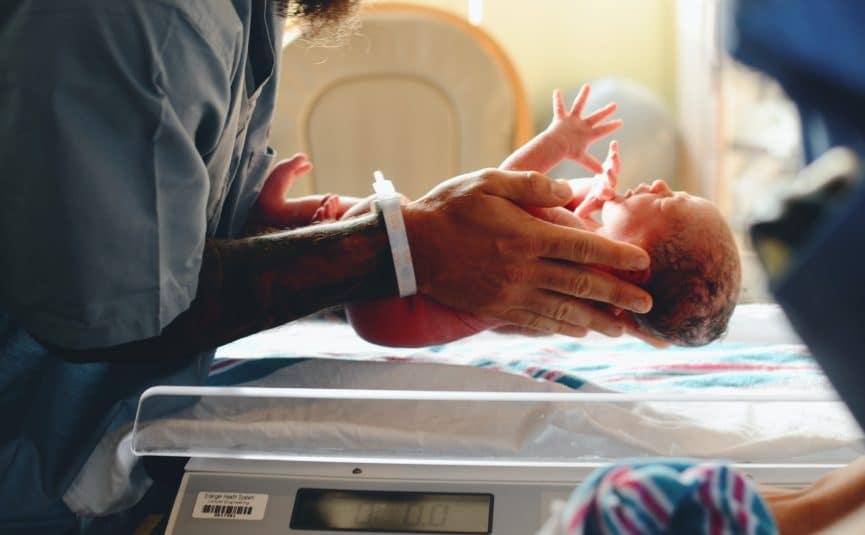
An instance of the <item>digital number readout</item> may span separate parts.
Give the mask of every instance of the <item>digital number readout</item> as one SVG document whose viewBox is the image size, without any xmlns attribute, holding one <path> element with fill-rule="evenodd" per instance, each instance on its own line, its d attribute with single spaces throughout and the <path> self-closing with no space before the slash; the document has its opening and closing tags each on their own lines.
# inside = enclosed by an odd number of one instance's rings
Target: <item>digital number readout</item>
<svg viewBox="0 0 865 535">
<path fill-rule="evenodd" d="M 489 534 L 491 530 L 493 498 L 491 494 L 476 494 L 335 490 L 303 488 L 297 491 L 290 527 L 296 530 L 317 530 L 481 534 Z"/>
</svg>

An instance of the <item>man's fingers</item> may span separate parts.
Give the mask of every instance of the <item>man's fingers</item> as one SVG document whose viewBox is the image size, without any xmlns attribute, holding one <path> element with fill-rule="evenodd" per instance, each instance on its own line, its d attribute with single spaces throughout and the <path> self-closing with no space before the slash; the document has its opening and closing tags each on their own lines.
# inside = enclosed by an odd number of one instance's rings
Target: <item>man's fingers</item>
<svg viewBox="0 0 865 535">
<path fill-rule="evenodd" d="M 648 334 L 639 329 L 630 328 L 626 328 L 626 333 L 650 345 L 656 349 L 664 349 L 669 348 L 671 344 L 666 341 Z"/>
<path fill-rule="evenodd" d="M 593 127 L 601 122 L 610 116 L 615 112 L 617 108 L 617 103 L 611 102 L 599 110 L 596 111 L 583 119 L 588 124 Z"/>
<path fill-rule="evenodd" d="M 581 155 L 577 161 L 582 165 L 588 170 L 592 172 L 597 174 L 603 172 L 603 167 L 600 161 L 590 154 L 586 152 Z"/>
<path fill-rule="evenodd" d="M 489 170 L 484 173 L 483 188 L 487 193 L 508 199 L 517 204 L 526 206 L 547 207 L 562 206 L 573 198 L 573 191 L 569 183 L 565 180 L 553 180 L 534 171 L 524 172 Z"/>
<path fill-rule="evenodd" d="M 588 84 L 584 84 L 581 88 L 572 105 L 570 112 L 570 114 L 580 116 L 590 93 L 590 87 Z"/>
<path fill-rule="evenodd" d="M 561 334 L 576 337 L 584 337 L 587 333 L 586 328 L 555 320 L 537 313 L 535 311 L 523 309 L 511 310 L 507 315 L 506 320 L 515 325 L 536 331 L 539 331 L 552 334 Z"/>
<path fill-rule="evenodd" d="M 571 333 L 573 328 L 584 328 L 614 337 L 622 335 L 625 331 L 624 324 L 608 312 L 601 309 L 588 302 L 555 292 L 537 291 L 526 298 L 524 310 L 537 315 L 540 319 L 536 320 L 549 324 L 553 323 L 566 325 Z"/>
<path fill-rule="evenodd" d="M 663 349 L 668 348 L 671 344 L 667 341 L 656 337 L 648 333 L 629 315 L 622 315 L 621 319 L 624 325 L 626 333 L 645 342 L 653 347 L 657 349 Z"/>
<path fill-rule="evenodd" d="M 546 331 L 540 331 L 526 327 L 508 324 L 501 327 L 494 328 L 493 331 L 502 334 L 516 334 L 524 336 L 533 337 L 548 336 L 550 333 Z M 586 336 L 589 330 L 577 327 L 573 329 L 571 333 L 569 333 L 570 336 L 579 337 Z"/>
<path fill-rule="evenodd" d="M 537 239 L 538 256 L 582 264 L 593 264 L 610 268 L 634 271 L 640 271 L 648 268 L 650 262 L 648 254 L 642 249 L 630 244 L 611 240 L 594 233 L 538 222 L 546 227 L 539 233 L 544 237 Z"/>
<path fill-rule="evenodd" d="M 610 313 L 585 301 L 553 292 L 537 292 L 536 296 L 540 299 L 538 302 L 528 301 L 532 305 L 539 310 L 544 306 L 548 307 L 542 313 L 551 318 L 568 324 L 586 328 L 613 337 L 621 336 L 624 332 L 624 325 Z"/>
<path fill-rule="evenodd" d="M 599 302 L 608 303 L 614 306 L 640 313 L 648 312 L 651 304 L 651 299 L 645 291 L 635 285 L 617 278 L 607 273 L 587 267 L 552 261 L 544 261 L 539 266 L 536 273 L 537 281 L 542 287 L 555 292 L 578 298 Z M 611 313 L 606 313 L 610 319 L 616 317 Z"/>
</svg>

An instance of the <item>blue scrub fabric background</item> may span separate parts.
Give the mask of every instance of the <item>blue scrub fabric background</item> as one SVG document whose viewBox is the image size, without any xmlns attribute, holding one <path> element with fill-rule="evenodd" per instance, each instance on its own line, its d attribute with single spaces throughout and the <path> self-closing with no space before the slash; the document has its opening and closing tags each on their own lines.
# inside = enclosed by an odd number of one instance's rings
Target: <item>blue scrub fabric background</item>
<svg viewBox="0 0 865 535">
<path fill-rule="evenodd" d="M 862 65 L 865 47 L 865 5 L 859 0 L 836 0 L 832 2 L 816 2 L 809 0 L 740 0 L 734 4 L 731 52 L 737 59 L 777 79 L 797 105 L 801 117 L 806 159 L 809 163 L 831 148 L 843 146 L 853 149 L 865 162 L 865 70 Z M 773 292 L 799 334 L 809 347 L 842 397 L 852 410 L 861 426 L 865 427 L 865 390 L 861 387 L 865 372 L 865 284 L 862 267 L 865 263 L 865 190 L 861 184 L 837 210 L 811 231 L 804 246 L 799 250 L 783 278 L 773 283 Z"/>
<path fill-rule="evenodd" d="M 78 493 L 74 502 L 66 492 L 76 487 L 84 462 L 109 466 L 113 459 L 98 457 L 102 440 L 131 425 L 141 392 L 151 385 L 197 385 L 205 383 L 214 351 L 205 351 L 173 363 L 155 357 L 145 362 L 68 363 L 36 339 L 66 347 L 100 347 L 158 335 L 164 311 L 160 299 L 176 302 L 177 294 L 165 282 L 179 275 L 173 264 L 140 262 L 139 253 L 158 243 L 163 260 L 180 258 L 187 286 L 197 287 L 198 265 L 192 262 L 206 237 L 228 238 L 239 235 L 275 155 L 266 140 L 273 113 L 284 20 L 276 15 L 269 0 L 125 2 L 90 0 L 80 2 L 5 0 L 0 8 L 0 65 L 5 66 L 0 81 L 0 134 L 14 142 L 0 145 L 0 417 L 0 533 L 125 533 L 139 511 L 128 508 L 139 496 L 115 492 L 147 478 L 143 465 L 133 462 L 129 477 L 103 481 Z M 109 295 L 135 323 L 149 326 L 147 331 L 122 331 L 120 314 L 98 314 L 106 330 L 87 331 L 89 318 L 69 312 L 68 303 L 88 305 L 97 292 Z M 61 333 L 45 329 L 34 338 L 26 316 L 48 312 L 74 326 Z M 170 180 L 164 184 L 151 171 L 159 162 Z M 152 209 L 153 195 L 174 218 Z M 170 42 L 173 47 L 169 56 L 153 43 Z M 199 125 L 198 113 L 222 118 Z M 199 151 L 199 143 L 213 138 L 209 151 Z M 149 305 L 138 309 L 129 304 L 136 299 Z M 146 128 L 157 121 L 157 134 Z"/>
</svg>

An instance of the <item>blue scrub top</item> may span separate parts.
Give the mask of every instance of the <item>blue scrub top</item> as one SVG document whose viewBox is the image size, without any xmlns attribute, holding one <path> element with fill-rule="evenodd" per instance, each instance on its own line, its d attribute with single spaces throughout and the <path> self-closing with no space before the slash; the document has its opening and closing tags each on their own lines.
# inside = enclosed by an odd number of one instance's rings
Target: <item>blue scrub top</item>
<svg viewBox="0 0 865 535">
<path fill-rule="evenodd" d="M 140 392 L 152 384 L 199 384 L 206 377 L 212 352 L 191 356 L 181 364 L 69 364 L 52 355 L 37 339 L 68 348 L 104 347 L 155 336 L 194 299 L 205 237 L 237 237 L 275 156 L 266 139 L 273 112 L 283 24 L 267 0 L 4 0 L 0 21 L 0 311 L 0 530 L 28 525 L 56 531 L 74 519 L 62 501 L 63 494 L 102 434 L 130 421 Z"/>
<path fill-rule="evenodd" d="M 733 10 L 734 37 L 731 52 L 741 61 L 777 79 L 797 106 L 802 124 L 806 161 L 810 162 L 832 147 L 849 146 L 865 163 L 865 71 L 862 60 L 865 49 L 865 4 L 860 0 L 835 0 L 831 2 L 816 2 L 812 0 L 737 0 Z M 809 231 L 803 245 L 796 252 L 782 278 L 773 282 L 772 290 L 799 335 L 806 343 L 861 426 L 865 429 L 865 389 L 862 385 L 865 366 L 863 351 L 865 344 L 865 286 L 862 273 L 865 255 L 865 181 L 864 175 L 858 188 Z"/>
</svg>

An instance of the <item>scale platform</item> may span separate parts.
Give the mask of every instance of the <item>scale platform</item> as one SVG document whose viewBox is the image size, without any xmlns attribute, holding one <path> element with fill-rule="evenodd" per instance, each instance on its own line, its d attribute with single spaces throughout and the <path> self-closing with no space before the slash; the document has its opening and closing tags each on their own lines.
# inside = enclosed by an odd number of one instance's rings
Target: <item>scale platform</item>
<svg viewBox="0 0 865 535">
<path fill-rule="evenodd" d="M 139 455 L 190 457 L 168 524 L 167 533 L 215 535 L 241 532 L 251 534 L 328 534 L 352 532 L 392 534 L 479 534 L 524 535 L 534 533 L 549 519 L 554 503 L 565 499 L 595 469 L 624 458 L 683 457 L 728 460 L 762 483 L 800 487 L 864 454 L 863 436 L 842 403 L 830 396 L 738 395 L 639 395 L 608 393 L 472 392 L 231 387 L 154 387 L 142 395 L 133 436 L 133 450 Z"/>
</svg>

